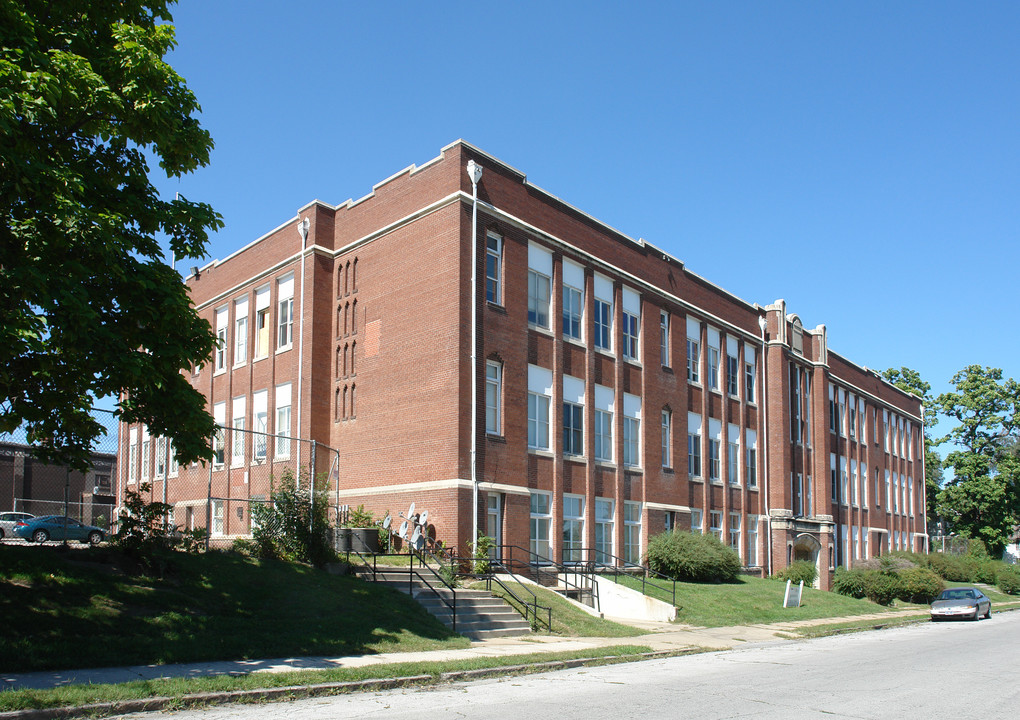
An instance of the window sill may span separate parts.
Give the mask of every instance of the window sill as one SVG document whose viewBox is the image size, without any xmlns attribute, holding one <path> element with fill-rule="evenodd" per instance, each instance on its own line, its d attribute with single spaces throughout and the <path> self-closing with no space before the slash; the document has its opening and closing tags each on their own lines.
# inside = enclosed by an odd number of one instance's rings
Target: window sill
<svg viewBox="0 0 1020 720">
<path fill-rule="evenodd" d="M 568 461 L 580 463 L 586 463 L 587 459 L 585 455 L 580 455 L 570 454 L 564 453 L 563 457 L 564 461 Z"/>
<path fill-rule="evenodd" d="M 535 448 L 529 447 L 528 452 L 529 454 L 541 457 L 553 458 L 554 454 L 550 450 L 541 448 Z"/>
<path fill-rule="evenodd" d="M 632 358 L 633 357 L 624 356 L 623 359 L 625 363 L 636 367 L 639 369 L 643 369 L 643 365 L 640 359 Z"/>
<path fill-rule="evenodd" d="M 253 364 L 260 361 L 264 360 L 268 358 L 268 355 L 263 355 L 258 357 L 254 357 L 252 361 Z"/>
<path fill-rule="evenodd" d="M 553 337 L 553 333 L 551 329 L 547 327 L 540 326 L 530 323 L 528 325 L 529 330 L 532 330 L 542 335 L 547 336 L 551 338 Z"/>
<path fill-rule="evenodd" d="M 606 460 L 602 460 L 596 459 L 595 462 L 596 467 L 615 470 L 617 466 L 614 462 Z"/>
<path fill-rule="evenodd" d="M 279 354 L 290 351 L 293 348 L 293 344 L 289 344 L 289 345 L 279 348 L 275 351 L 275 354 L 279 355 Z"/>
<path fill-rule="evenodd" d="M 692 380 L 689 377 L 687 380 L 688 385 L 699 389 L 704 389 L 702 384 L 698 381 Z"/>
<path fill-rule="evenodd" d="M 486 300 L 486 307 L 491 310 L 498 313 L 505 315 L 507 314 L 506 308 L 500 303 Z"/>
<path fill-rule="evenodd" d="M 661 371 L 668 374 L 672 375 L 675 373 L 670 365 L 661 365 Z"/>
<path fill-rule="evenodd" d="M 244 367 L 247 365 L 247 361 L 242 361 L 242 362 L 234 364 L 231 369 L 236 370 Z"/>
<path fill-rule="evenodd" d="M 702 477 L 698 476 L 699 477 L 688 477 L 688 481 L 691 482 L 702 484 L 704 484 L 704 480 Z"/>
<path fill-rule="evenodd" d="M 226 369 L 225 368 L 221 368 L 221 369 L 214 371 L 213 376 L 214 377 L 220 376 L 225 374 L 226 373 Z"/>
<path fill-rule="evenodd" d="M 637 474 L 643 474 L 643 467 L 634 465 L 624 465 L 624 471 Z"/>
<path fill-rule="evenodd" d="M 505 444 L 506 440 L 505 436 L 497 433 L 492 433 L 486 432 L 486 439 L 489 441 Z"/>
<path fill-rule="evenodd" d="M 610 350 L 605 348 L 597 347 L 597 345 L 594 349 L 596 353 L 603 355 L 610 359 L 615 360 L 616 358 L 616 354 Z"/>
<path fill-rule="evenodd" d="M 587 347 L 583 339 L 579 338 L 575 338 L 572 336 L 563 335 L 563 341 L 586 351 Z"/>
<path fill-rule="evenodd" d="M 671 474 L 671 475 L 675 474 L 675 472 L 673 468 L 668 466 L 663 466 L 662 468 L 662 472 L 666 474 Z"/>
</svg>

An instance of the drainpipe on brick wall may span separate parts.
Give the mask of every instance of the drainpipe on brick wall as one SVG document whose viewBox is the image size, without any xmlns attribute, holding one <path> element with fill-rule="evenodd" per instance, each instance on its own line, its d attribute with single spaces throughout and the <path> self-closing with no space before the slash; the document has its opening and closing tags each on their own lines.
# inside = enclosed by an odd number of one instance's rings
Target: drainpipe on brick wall
<svg viewBox="0 0 1020 720">
<path fill-rule="evenodd" d="M 772 536 L 768 477 L 769 479 L 768 450 L 768 414 L 767 409 L 768 405 L 767 382 L 767 356 L 768 346 L 766 338 L 767 321 L 765 316 L 759 316 L 759 326 L 761 330 L 762 343 L 762 405 L 763 417 L 762 422 L 763 444 L 763 460 L 764 466 L 763 479 L 763 489 L 765 500 L 766 532 L 766 576 L 772 576 Z"/>
<path fill-rule="evenodd" d="M 476 463 L 477 443 L 477 292 L 476 284 L 477 246 L 477 185 L 482 176 L 482 168 L 471 159 L 467 164 L 467 171 L 472 184 L 471 272 L 470 279 L 471 327 L 470 371 L 471 375 L 470 473 L 472 489 L 472 552 L 478 537 L 478 515 L 479 495 Z"/>
<path fill-rule="evenodd" d="M 296 425 L 299 438 L 301 431 L 302 388 L 303 354 L 303 321 L 305 314 L 305 308 L 304 304 L 305 298 L 304 290 L 305 284 L 305 249 L 311 221 L 306 217 L 298 224 L 298 230 L 301 237 L 301 279 L 299 299 L 300 312 L 299 331 L 297 390 L 297 410 Z M 315 468 L 311 467 L 309 478 L 309 487 L 310 493 L 314 494 L 314 478 Z M 298 457 L 298 466 L 300 466 L 300 457 Z"/>
</svg>

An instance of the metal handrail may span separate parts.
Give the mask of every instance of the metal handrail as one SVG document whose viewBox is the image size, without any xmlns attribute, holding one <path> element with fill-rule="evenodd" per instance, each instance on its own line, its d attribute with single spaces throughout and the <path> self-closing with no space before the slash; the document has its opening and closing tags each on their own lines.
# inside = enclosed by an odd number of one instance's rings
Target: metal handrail
<svg viewBox="0 0 1020 720">
<path fill-rule="evenodd" d="M 497 546 L 501 563 L 506 566 L 514 567 L 516 562 L 531 568 L 542 566 L 549 566 L 555 568 L 558 576 L 568 591 L 575 591 L 582 602 L 584 597 L 588 597 L 591 602 L 590 607 L 600 611 L 600 601 L 598 587 L 593 569 L 586 566 L 568 566 L 554 561 L 528 549 L 514 545 L 501 544 Z M 528 561 L 515 560 L 514 555 L 515 550 L 525 554 Z M 574 582 L 569 579 L 570 575 L 575 577 Z"/>
<path fill-rule="evenodd" d="M 545 611 L 547 617 L 545 623 L 549 630 L 552 630 L 551 618 L 553 608 L 538 604 L 538 595 L 509 567 L 497 558 L 482 558 L 472 557 L 468 560 L 473 564 L 484 562 L 488 564 L 490 571 L 480 574 L 484 577 L 486 584 L 486 590 L 492 593 L 491 584 L 494 580 L 521 608 L 520 611 L 533 630 L 537 630 L 539 626 L 539 609 Z M 491 571 L 495 566 L 501 573 L 507 575 L 522 589 L 532 596 L 531 602 L 518 596 L 516 592 Z"/>
<path fill-rule="evenodd" d="M 619 576 L 624 575 L 635 577 L 635 575 L 627 570 L 635 570 L 640 571 L 641 591 L 643 595 L 649 595 L 645 586 L 658 589 L 671 596 L 671 604 L 676 608 L 676 580 L 642 565 L 628 561 L 600 550 L 589 548 L 580 548 L 579 550 L 584 556 L 597 558 L 587 563 L 594 573 L 608 578 L 619 584 Z M 650 580 L 649 576 L 666 581 L 668 585 L 658 584 Z M 599 558 L 604 558 L 612 563 L 599 562 Z"/>
</svg>

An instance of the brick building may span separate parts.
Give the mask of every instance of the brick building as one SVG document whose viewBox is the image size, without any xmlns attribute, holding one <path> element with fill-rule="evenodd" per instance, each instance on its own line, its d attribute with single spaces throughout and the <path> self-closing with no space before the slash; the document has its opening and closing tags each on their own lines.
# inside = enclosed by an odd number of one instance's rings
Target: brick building
<svg viewBox="0 0 1020 720">
<path fill-rule="evenodd" d="M 925 549 L 921 401 L 828 349 L 824 325 L 807 330 L 781 299 L 765 307 L 736 298 L 645 241 L 631 239 L 526 181 L 524 174 L 460 140 L 422 167 L 413 166 L 379 183 L 366 197 L 334 206 L 314 201 L 273 231 L 188 278 L 195 305 L 223 340 L 214 362 L 191 375 L 222 425 L 317 440 L 339 452 L 338 501 L 394 514 L 412 502 L 427 510 L 437 537 L 463 547 L 476 531 L 559 560 L 639 561 L 649 537 L 674 526 L 714 534 L 737 550 L 747 567 L 773 573 L 797 558 L 818 562 L 822 587 L 828 587 L 832 568 L 893 549 Z M 269 469 L 303 451 L 293 442 L 276 438 L 231 449 L 219 440 L 217 465 L 175 469 L 179 509 L 199 507 L 208 495 L 241 501 L 267 492 L 249 481 L 251 460 Z M 144 427 L 122 431 L 122 483 L 150 472 Z M 248 533 L 247 517 L 217 508 L 214 532 L 228 536 Z M 482 173 L 474 186 L 468 162 Z M 224 452 L 242 461 L 228 468 Z"/>
</svg>

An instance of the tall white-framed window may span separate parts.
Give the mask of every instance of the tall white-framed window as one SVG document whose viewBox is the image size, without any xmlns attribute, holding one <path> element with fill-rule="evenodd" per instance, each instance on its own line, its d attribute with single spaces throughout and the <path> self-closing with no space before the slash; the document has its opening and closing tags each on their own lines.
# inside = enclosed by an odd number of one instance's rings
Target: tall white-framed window
<svg viewBox="0 0 1020 720">
<path fill-rule="evenodd" d="M 248 319 L 248 298 L 244 297 L 235 301 L 234 305 L 235 327 L 235 332 L 234 355 L 233 361 L 234 365 L 239 365 L 244 363 L 247 359 Z"/>
<path fill-rule="evenodd" d="M 563 375 L 563 442 L 562 451 L 564 455 L 579 457 L 584 455 L 584 398 L 585 384 L 584 380 L 570 376 Z"/>
<path fill-rule="evenodd" d="M 671 419 L 672 413 L 666 409 L 661 410 L 661 462 L 663 468 L 672 468 L 671 439 L 672 435 L 671 428 Z"/>
<path fill-rule="evenodd" d="M 831 500 L 834 502 L 839 502 L 840 498 L 839 491 L 838 471 L 836 457 L 835 453 L 830 453 L 830 473 L 831 495 Z"/>
<path fill-rule="evenodd" d="M 642 511 L 641 502 L 624 501 L 624 553 L 623 558 L 626 563 L 640 564 L 641 556 L 641 545 Z"/>
<path fill-rule="evenodd" d="M 277 281 L 277 305 L 278 309 L 277 320 L 278 335 L 277 340 L 277 350 L 291 348 L 293 341 L 294 295 L 294 275 L 290 273 Z"/>
<path fill-rule="evenodd" d="M 501 287 L 503 238 L 495 232 L 489 231 L 486 236 L 486 301 L 497 305 L 502 304 Z"/>
<path fill-rule="evenodd" d="M 849 505 L 850 501 L 848 471 L 846 458 L 841 455 L 838 459 L 839 468 L 841 480 L 841 501 L 843 505 Z"/>
<path fill-rule="evenodd" d="M 236 467 L 244 464 L 246 404 L 246 400 L 245 396 L 240 396 L 233 399 L 232 404 L 232 415 L 230 445 L 231 445 L 231 466 Z"/>
<path fill-rule="evenodd" d="M 859 492 L 857 469 L 857 460 L 850 458 L 850 489 L 852 504 L 854 507 L 858 506 L 860 497 Z"/>
<path fill-rule="evenodd" d="M 804 377 L 803 393 L 804 401 L 803 409 L 804 425 L 804 442 L 809 448 L 812 443 L 811 406 L 811 370 L 805 370 Z"/>
<path fill-rule="evenodd" d="M 850 439 L 856 439 L 857 435 L 857 398 L 852 394 L 848 396 L 848 434 Z"/>
<path fill-rule="evenodd" d="M 831 433 L 836 433 L 838 429 L 838 425 L 837 408 L 835 398 L 835 388 L 831 383 L 828 387 L 829 401 L 829 429 Z"/>
<path fill-rule="evenodd" d="M 167 457 L 167 438 L 162 436 L 156 436 L 154 446 L 154 477 L 158 479 L 163 479 L 166 475 L 167 467 L 166 463 Z"/>
<path fill-rule="evenodd" d="M 758 557 L 758 524 L 759 520 L 757 515 L 748 515 L 746 532 L 747 540 L 747 546 L 746 567 L 758 567 L 760 564 Z"/>
<path fill-rule="evenodd" d="M 216 426 L 212 440 L 213 458 L 213 468 L 218 469 L 223 467 L 225 463 L 225 435 L 226 413 L 226 402 L 215 403 L 213 413 Z"/>
<path fill-rule="evenodd" d="M 846 421 L 847 417 L 846 406 L 846 391 L 842 389 L 838 389 L 838 429 L 840 437 L 845 437 L 847 433 Z"/>
<path fill-rule="evenodd" d="M 593 325 L 594 335 L 594 345 L 596 349 L 612 353 L 613 301 L 613 283 L 607 278 L 595 273 L 593 282 L 594 292 L 594 299 L 593 308 L 595 317 Z"/>
<path fill-rule="evenodd" d="M 494 435 L 500 435 L 502 431 L 501 424 L 502 372 L 502 365 L 496 361 L 488 360 L 486 364 L 486 384 L 485 388 L 486 410 L 486 433 Z"/>
<path fill-rule="evenodd" d="M 745 429 L 745 475 L 748 488 L 757 488 L 757 461 L 756 438 L 756 431 L 751 429 Z"/>
<path fill-rule="evenodd" d="M 615 399 L 615 390 L 597 384 L 594 389 L 594 452 L 596 461 L 612 462 L 614 458 L 613 444 L 613 419 Z"/>
<path fill-rule="evenodd" d="M 270 286 L 265 286 L 256 290 L 255 301 L 255 346 L 254 359 L 260 359 L 268 356 L 270 344 L 270 322 L 269 318 L 270 308 Z"/>
<path fill-rule="evenodd" d="M 550 419 L 550 400 L 552 393 L 552 374 L 550 370 L 529 364 L 528 369 L 528 445 L 530 449 L 546 450 L 550 448 L 549 425 Z"/>
<path fill-rule="evenodd" d="M 533 555 L 532 560 L 539 562 L 550 560 L 552 556 L 551 549 L 551 495 L 545 492 L 532 491 L 530 495 L 530 550 Z"/>
<path fill-rule="evenodd" d="M 701 359 L 700 355 L 701 329 L 700 323 L 692 318 L 688 317 L 686 322 L 687 328 L 687 336 L 686 345 L 687 353 L 686 360 L 688 381 L 693 384 L 700 384 L 700 369 Z"/>
<path fill-rule="evenodd" d="M 890 471 L 886 468 L 885 473 L 886 499 L 886 510 L 887 514 L 892 512 L 893 508 L 891 477 Z"/>
<path fill-rule="evenodd" d="M 860 559 L 861 556 L 860 551 L 860 537 L 859 528 L 855 526 L 852 529 L 852 539 L 853 555 L 854 559 Z"/>
<path fill-rule="evenodd" d="M 802 517 L 804 514 L 803 475 L 801 473 L 790 472 L 793 511 L 796 517 Z"/>
<path fill-rule="evenodd" d="M 528 254 L 528 321 L 531 325 L 545 329 L 551 329 L 550 320 L 550 307 L 552 264 L 552 253 L 532 243 L 529 243 Z"/>
<path fill-rule="evenodd" d="M 225 370 L 226 366 L 228 331 L 228 318 L 229 310 L 227 306 L 215 310 L 216 342 L 216 348 L 214 354 L 214 372 L 220 372 Z"/>
<path fill-rule="evenodd" d="M 740 426 L 733 424 L 729 424 L 727 430 L 727 475 L 728 483 L 733 486 L 739 486 L 740 482 L 739 470 L 741 463 L 741 459 L 739 447 L 740 437 Z"/>
<path fill-rule="evenodd" d="M 563 563 L 577 563 L 582 561 L 582 551 L 584 543 L 584 497 L 579 495 L 563 495 L 563 541 L 561 550 Z"/>
<path fill-rule="evenodd" d="M 564 337 L 580 341 L 582 340 L 584 301 L 584 268 L 566 259 L 562 262 L 563 285 L 562 329 Z"/>
<path fill-rule="evenodd" d="M 908 495 L 907 502 L 907 514 L 912 517 L 915 515 L 914 496 L 914 487 L 912 478 L 908 477 L 906 480 L 906 487 Z"/>
<path fill-rule="evenodd" d="M 151 462 L 150 464 L 151 445 L 150 435 L 147 426 L 143 426 L 141 440 L 141 478 L 143 482 L 150 480 Z"/>
<path fill-rule="evenodd" d="M 669 331 L 670 321 L 670 314 L 663 309 L 660 313 L 660 364 L 664 367 L 670 367 L 670 335 Z"/>
<path fill-rule="evenodd" d="M 623 358 L 635 361 L 640 361 L 640 332 L 641 300 L 639 294 L 624 286 L 622 290 Z"/>
<path fill-rule="evenodd" d="M 640 449 L 641 400 L 640 396 L 624 393 L 623 452 L 623 465 L 635 467 L 641 465 Z"/>
<path fill-rule="evenodd" d="M 691 533 L 704 534 L 703 519 L 703 512 L 699 509 L 691 509 Z"/>
<path fill-rule="evenodd" d="M 179 472 L 179 463 L 176 456 L 176 452 L 171 439 L 167 438 L 168 477 L 177 477 Z"/>
<path fill-rule="evenodd" d="M 129 432 L 129 453 L 128 476 L 128 484 L 137 483 L 139 470 L 138 464 L 139 460 L 139 446 L 138 441 L 139 435 L 139 431 L 138 427 L 132 427 Z"/>
<path fill-rule="evenodd" d="M 727 334 L 726 341 L 726 386 L 728 395 L 735 398 L 738 396 L 740 382 L 739 361 L 739 344 L 737 338 Z"/>
<path fill-rule="evenodd" d="M 225 530 L 224 526 L 225 512 L 225 502 L 222 500 L 211 500 L 212 518 L 212 527 L 211 536 L 222 536 Z"/>
<path fill-rule="evenodd" d="M 722 511 L 709 511 L 710 529 L 710 533 L 719 540 L 722 541 Z"/>
<path fill-rule="evenodd" d="M 874 481 L 874 496 L 876 507 L 881 507 L 881 498 L 882 494 L 881 475 L 878 467 L 875 467 L 873 475 Z"/>
<path fill-rule="evenodd" d="M 274 459 L 279 460 L 290 458 L 291 434 L 291 383 L 286 383 L 275 387 L 275 401 L 276 421 L 274 431 L 276 435 L 274 454 Z"/>
<path fill-rule="evenodd" d="M 741 551 L 741 517 L 739 512 L 730 512 L 729 517 L 728 539 L 729 545 L 737 554 L 742 560 L 744 555 Z"/>
<path fill-rule="evenodd" d="M 756 402 L 756 352 L 754 348 L 745 343 L 744 348 L 745 401 L 752 404 Z"/>
<path fill-rule="evenodd" d="M 612 558 L 615 554 L 614 525 L 614 503 L 612 499 L 595 497 L 595 538 L 596 562 L 602 564 L 612 564 Z"/>
<path fill-rule="evenodd" d="M 721 421 L 713 418 L 709 418 L 708 451 L 708 468 L 709 480 L 712 482 L 721 482 L 721 460 L 722 428 Z"/>
<path fill-rule="evenodd" d="M 862 507 L 867 508 L 868 506 L 868 482 L 867 467 L 865 462 L 861 462 L 859 467 L 860 477 L 861 501 Z"/>
<path fill-rule="evenodd" d="M 702 418 L 699 414 L 692 413 L 688 413 L 688 473 L 689 479 L 696 479 L 700 480 L 702 476 L 701 457 L 701 452 Z"/>
<path fill-rule="evenodd" d="M 801 410 L 802 406 L 801 387 L 801 371 L 798 365 L 791 363 L 789 365 L 789 387 L 790 423 L 791 441 L 795 443 L 799 444 L 803 441 L 802 430 L 802 423 Z"/>
<path fill-rule="evenodd" d="M 253 460 L 257 462 L 265 461 L 267 454 L 268 408 L 268 390 L 263 390 L 253 393 L 253 427 L 254 433 L 253 438 Z"/>
<path fill-rule="evenodd" d="M 720 331 L 708 326 L 707 331 L 708 366 L 707 370 L 708 380 L 708 386 L 713 390 L 719 390 L 720 363 L 721 349 L 721 335 Z"/>
</svg>

